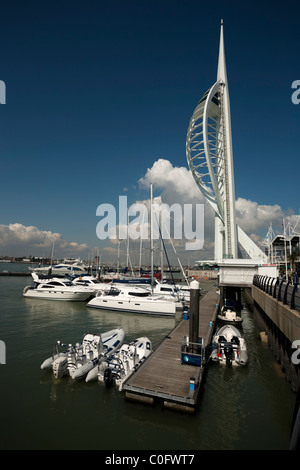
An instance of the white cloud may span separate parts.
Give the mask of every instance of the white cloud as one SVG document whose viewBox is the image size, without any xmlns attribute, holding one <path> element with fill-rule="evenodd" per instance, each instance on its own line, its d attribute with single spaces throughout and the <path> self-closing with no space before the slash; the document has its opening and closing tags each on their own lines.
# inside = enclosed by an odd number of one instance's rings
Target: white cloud
<svg viewBox="0 0 300 470">
<path fill-rule="evenodd" d="M 0 248 L 3 255 L 14 256 L 20 256 L 32 254 L 38 256 L 44 255 L 48 256 L 52 249 L 53 243 L 54 245 L 55 256 L 60 256 L 84 253 L 87 254 L 89 249 L 88 245 L 85 243 L 70 242 L 63 239 L 61 234 L 48 231 L 44 231 L 34 226 L 27 226 L 17 223 L 6 225 L 0 225 Z"/>
<path fill-rule="evenodd" d="M 184 167 L 173 167 L 172 163 L 165 159 L 159 159 L 153 164 L 152 168 L 148 168 L 144 177 L 139 180 L 140 187 L 149 187 L 152 182 L 154 190 L 161 189 L 162 191 L 161 197 L 164 203 L 171 204 L 175 202 L 187 203 L 190 202 L 204 203 L 204 198 L 196 184 L 190 171 Z"/>
<path fill-rule="evenodd" d="M 249 234 L 259 232 L 264 228 L 267 232 L 270 222 L 275 226 L 280 225 L 284 216 L 284 212 L 279 205 L 260 205 L 256 202 L 251 201 L 243 198 L 238 198 L 236 202 L 236 214 L 237 222 L 245 232 Z"/>
</svg>

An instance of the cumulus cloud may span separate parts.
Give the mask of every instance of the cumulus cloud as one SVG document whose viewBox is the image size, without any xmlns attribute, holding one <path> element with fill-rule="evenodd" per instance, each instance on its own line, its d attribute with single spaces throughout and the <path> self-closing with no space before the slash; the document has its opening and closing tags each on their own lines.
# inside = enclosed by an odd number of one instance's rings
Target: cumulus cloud
<svg viewBox="0 0 300 470">
<path fill-rule="evenodd" d="M 236 216 L 237 222 L 246 233 L 255 233 L 260 231 L 263 229 L 267 230 L 270 223 L 276 226 L 281 224 L 282 220 L 285 216 L 284 212 L 279 205 L 260 205 L 256 202 L 255 202 L 239 197 L 236 202 Z"/>
<path fill-rule="evenodd" d="M 170 204 L 174 202 L 179 202 L 183 203 L 194 202 L 203 203 L 205 200 L 202 194 L 196 184 L 190 171 L 184 167 L 174 167 L 171 162 L 165 159 L 159 159 L 153 164 L 152 168 L 148 168 L 146 174 L 139 181 L 139 185 L 145 188 L 149 187 L 151 182 L 154 186 L 154 189 L 158 189 L 162 190 L 161 199 L 162 197 L 163 202 Z"/>
<path fill-rule="evenodd" d="M 61 234 L 48 231 L 44 231 L 34 226 L 27 226 L 17 223 L 6 225 L 0 225 L 0 248 L 4 255 L 21 256 L 25 254 L 29 255 L 30 250 L 35 254 L 40 255 L 44 252 L 48 256 L 47 249 L 49 252 L 54 244 L 56 254 L 66 255 L 71 254 L 87 253 L 89 249 L 87 244 L 64 240 Z"/>
</svg>

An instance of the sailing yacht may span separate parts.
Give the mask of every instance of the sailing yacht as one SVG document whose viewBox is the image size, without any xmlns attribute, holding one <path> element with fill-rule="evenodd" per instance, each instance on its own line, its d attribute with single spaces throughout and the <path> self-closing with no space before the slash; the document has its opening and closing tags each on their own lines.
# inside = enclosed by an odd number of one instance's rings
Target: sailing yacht
<svg viewBox="0 0 300 470">
<path fill-rule="evenodd" d="M 184 306 L 184 302 L 175 297 L 152 294 L 149 289 L 138 286 L 121 286 L 119 287 L 114 287 L 107 293 L 103 294 L 100 292 L 92 299 L 87 303 L 87 307 L 97 308 L 107 310 L 112 310 L 120 312 L 168 316 L 175 316 L 177 311 L 183 311 Z"/>
<path fill-rule="evenodd" d="M 182 311 L 185 305 L 183 300 L 180 300 L 177 295 L 158 295 L 153 292 L 154 287 L 153 242 L 153 236 L 150 237 L 151 247 L 151 290 L 141 286 L 131 285 L 120 284 L 111 289 L 109 293 L 103 294 L 100 292 L 92 299 L 87 304 L 88 307 L 132 313 L 169 316 L 175 317 L 177 311 Z M 152 201 L 153 199 L 152 184 L 150 186 L 151 212 L 151 221 L 150 228 L 152 224 Z M 152 233 L 151 228 L 149 233 Z"/>
</svg>

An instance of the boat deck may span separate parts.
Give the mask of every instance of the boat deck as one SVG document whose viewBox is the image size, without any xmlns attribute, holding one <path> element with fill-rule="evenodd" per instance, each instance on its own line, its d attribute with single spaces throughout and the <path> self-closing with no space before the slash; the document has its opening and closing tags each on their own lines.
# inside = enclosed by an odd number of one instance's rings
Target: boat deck
<svg viewBox="0 0 300 470">
<path fill-rule="evenodd" d="M 165 338 L 133 375 L 128 378 L 123 385 L 123 390 L 125 390 L 127 399 L 137 401 L 148 403 L 153 403 L 155 399 L 162 399 L 165 407 L 183 410 L 188 412 L 193 411 L 197 403 L 201 383 L 205 367 L 206 361 L 203 361 L 202 366 L 195 366 L 181 362 L 181 342 L 184 336 L 189 336 L 189 320 L 182 320 Z M 203 338 L 203 344 L 205 348 L 210 344 L 213 332 L 213 328 L 211 322 L 215 323 L 219 304 L 219 295 L 215 287 L 200 298 L 199 331 L 199 337 Z M 195 381 L 195 386 L 190 387 L 190 380 L 192 377 Z"/>
</svg>

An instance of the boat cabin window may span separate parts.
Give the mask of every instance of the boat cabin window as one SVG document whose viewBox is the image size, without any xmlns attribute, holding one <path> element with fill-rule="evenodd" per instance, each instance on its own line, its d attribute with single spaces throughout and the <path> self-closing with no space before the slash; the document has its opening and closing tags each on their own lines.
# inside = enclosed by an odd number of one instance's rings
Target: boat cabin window
<svg viewBox="0 0 300 470">
<path fill-rule="evenodd" d="M 148 297 L 149 295 L 149 293 L 147 292 L 129 292 L 128 294 L 133 296 L 140 297 Z"/>
<path fill-rule="evenodd" d="M 63 286 L 70 286 L 74 285 L 70 282 L 68 281 L 61 283 L 63 282 L 53 281 L 52 282 L 47 284 L 46 287 L 51 287 L 58 286 L 62 287 Z"/>
</svg>

